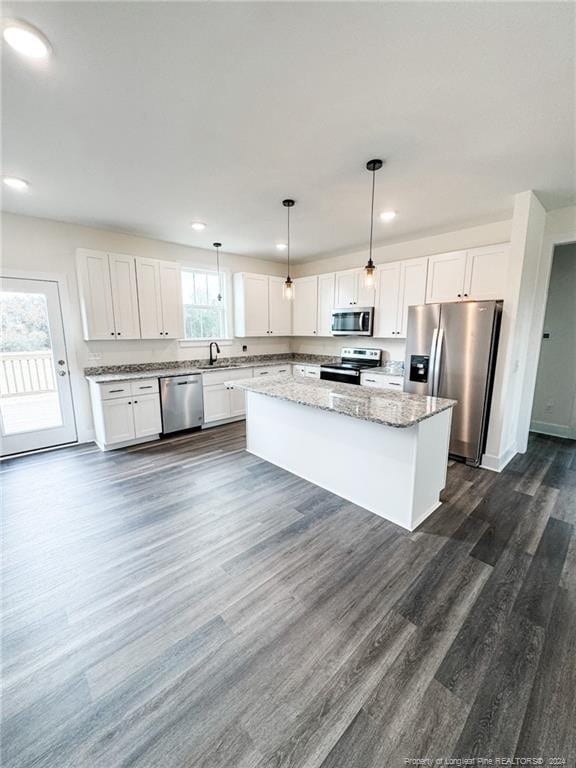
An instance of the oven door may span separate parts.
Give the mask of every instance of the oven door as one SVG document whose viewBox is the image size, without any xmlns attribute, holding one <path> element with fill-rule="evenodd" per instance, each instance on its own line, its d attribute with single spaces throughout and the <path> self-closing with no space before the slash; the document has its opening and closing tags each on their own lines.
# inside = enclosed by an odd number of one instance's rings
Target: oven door
<svg viewBox="0 0 576 768">
<path fill-rule="evenodd" d="M 373 307 L 355 307 L 350 309 L 337 309 L 332 312 L 332 316 L 331 331 L 333 335 L 349 335 L 372 336 L 373 328 Z"/>
<path fill-rule="evenodd" d="M 360 370 L 323 367 L 320 368 L 320 379 L 331 381 L 352 384 L 360 384 Z"/>
</svg>

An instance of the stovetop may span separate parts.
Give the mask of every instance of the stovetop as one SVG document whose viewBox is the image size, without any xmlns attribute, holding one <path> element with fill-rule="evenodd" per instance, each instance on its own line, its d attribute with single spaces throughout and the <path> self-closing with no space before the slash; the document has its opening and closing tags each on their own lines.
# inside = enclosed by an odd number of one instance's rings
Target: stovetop
<svg viewBox="0 0 576 768">
<path fill-rule="evenodd" d="M 372 364 L 364 363 L 338 362 L 340 363 L 323 364 L 320 368 L 331 369 L 361 370 L 374 367 Z"/>
</svg>

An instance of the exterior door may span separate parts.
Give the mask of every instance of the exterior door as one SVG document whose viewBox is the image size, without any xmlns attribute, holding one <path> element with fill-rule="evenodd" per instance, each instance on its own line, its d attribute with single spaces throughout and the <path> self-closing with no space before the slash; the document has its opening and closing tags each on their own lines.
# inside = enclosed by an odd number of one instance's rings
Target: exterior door
<svg viewBox="0 0 576 768">
<path fill-rule="evenodd" d="M 1 343 L 0 350 L 0 413 L 1 455 L 5 456 L 75 442 L 77 437 L 58 285 L 56 281 L 15 278 L 0 278 L 0 293 Z"/>
</svg>

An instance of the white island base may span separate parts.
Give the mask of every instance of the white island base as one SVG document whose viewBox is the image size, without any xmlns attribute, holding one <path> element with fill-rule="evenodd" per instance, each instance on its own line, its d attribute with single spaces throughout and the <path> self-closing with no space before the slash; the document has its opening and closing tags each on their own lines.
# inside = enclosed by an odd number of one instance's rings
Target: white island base
<svg viewBox="0 0 576 768">
<path fill-rule="evenodd" d="M 409 427 L 392 427 L 342 414 L 329 412 L 251 391 L 246 391 L 247 451 L 411 531 L 423 522 L 440 504 L 439 496 L 446 482 L 450 430 L 452 409 L 443 410 Z"/>
</svg>

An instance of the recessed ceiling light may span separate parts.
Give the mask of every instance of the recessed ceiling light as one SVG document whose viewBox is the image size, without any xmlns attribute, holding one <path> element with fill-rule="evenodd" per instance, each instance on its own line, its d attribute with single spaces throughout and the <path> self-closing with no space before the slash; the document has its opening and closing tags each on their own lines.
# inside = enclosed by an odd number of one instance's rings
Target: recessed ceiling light
<svg viewBox="0 0 576 768">
<path fill-rule="evenodd" d="M 4 184 L 10 188 L 19 191 L 23 191 L 27 190 L 29 186 L 28 182 L 22 179 L 15 177 L 4 177 L 3 180 Z"/>
<path fill-rule="evenodd" d="M 7 44 L 19 53 L 28 57 L 38 59 L 47 58 L 50 52 L 51 48 L 50 44 L 45 36 L 41 32 L 31 25 L 25 22 L 13 20 L 8 20 L 3 23 L 3 37 Z"/>
<path fill-rule="evenodd" d="M 381 221 L 388 222 L 390 222 L 395 219 L 397 215 L 397 211 L 385 211 L 381 213 L 380 213 L 379 217 Z"/>
<path fill-rule="evenodd" d="M 275 248 L 281 251 L 282 251 L 286 250 L 287 246 L 285 243 L 277 243 Z"/>
<path fill-rule="evenodd" d="M 191 225 L 192 229 L 196 231 L 202 231 L 206 228 L 206 224 L 202 222 L 193 222 Z"/>
</svg>

